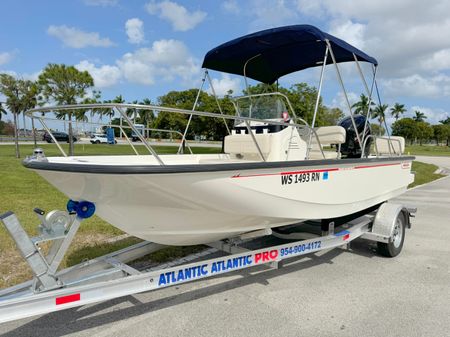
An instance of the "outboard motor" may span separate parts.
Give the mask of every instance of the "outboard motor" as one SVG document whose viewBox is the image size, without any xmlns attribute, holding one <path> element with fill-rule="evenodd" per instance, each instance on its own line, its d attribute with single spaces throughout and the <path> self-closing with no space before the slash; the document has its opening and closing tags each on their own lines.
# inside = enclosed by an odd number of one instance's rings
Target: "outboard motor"
<svg viewBox="0 0 450 337">
<path fill-rule="evenodd" d="M 342 156 L 349 158 L 356 158 L 361 157 L 361 148 L 359 144 L 353 124 L 350 116 L 347 116 L 338 124 L 346 130 L 346 140 L 344 144 L 341 144 L 341 152 Z M 371 134 L 370 124 L 369 122 L 366 128 L 364 136 L 363 134 L 365 125 L 367 118 L 362 115 L 354 115 L 354 120 L 356 125 L 357 131 L 362 142 L 367 136 Z M 369 138 L 366 143 L 364 156 L 368 156 L 373 138 Z"/>
</svg>

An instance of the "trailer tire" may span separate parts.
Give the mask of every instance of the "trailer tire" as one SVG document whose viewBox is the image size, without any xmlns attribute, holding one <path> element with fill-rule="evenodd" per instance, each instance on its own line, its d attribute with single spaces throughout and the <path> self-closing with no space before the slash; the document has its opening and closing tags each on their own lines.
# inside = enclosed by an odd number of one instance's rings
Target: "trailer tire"
<svg viewBox="0 0 450 337">
<path fill-rule="evenodd" d="M 401 251 L 404 243 L 406 230 L 406 221 L 404 213 L 400 212 L 397 217 L 395 221 L 395 225 L 394 229 L 393 234 L 388 243 L 377 242 L 377 250 L 379 254 L 388 257 L 394 257 L 398 255 Z"/>
</svg>

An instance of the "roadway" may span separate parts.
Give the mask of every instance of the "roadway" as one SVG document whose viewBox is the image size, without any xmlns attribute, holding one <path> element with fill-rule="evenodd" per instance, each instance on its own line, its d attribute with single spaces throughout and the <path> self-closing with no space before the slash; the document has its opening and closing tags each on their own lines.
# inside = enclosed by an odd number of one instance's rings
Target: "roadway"
<svg viewBox="0 0 450 337">
<path fill-rule="evenodd" d="M 136 295 L 65 311 L 3 324 L 0 329 L 4 336 L 175 336 L 366 336 L 382 337 L 390 336 L 423 336 L 446 337 L 450 334 L 450 176 L 410 190 L 396 200 L 418 207 L 417 217 L 413 221 L 413 227 L 408 232 L 402 253 L 394 259 L 385 258 L 376 254 L 375 247 L 362 240 L 353 242 L 351 250 L 336 249 L 307 256 L 293 261 L 278 270 L 260 267 L 188 284 Z M 450 169 L 450 157 L 439 159 L 440 165 Z"/>
</svg>

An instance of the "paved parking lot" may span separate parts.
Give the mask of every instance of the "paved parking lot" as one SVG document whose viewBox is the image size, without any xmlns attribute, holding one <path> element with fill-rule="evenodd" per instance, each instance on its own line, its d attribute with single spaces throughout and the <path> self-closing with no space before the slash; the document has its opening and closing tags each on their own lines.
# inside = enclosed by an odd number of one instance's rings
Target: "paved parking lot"
<svg viewBox="0 0 450 337">
<path fill-rule="evenodd" d="M 60 336 L 64 335 L 89 336 L 276 336 L 418 336 L 448 337 L 450 332 L 450 177 L 410 190 L 397 200 L 418 207 L 417 217 L 413 220 L 413 228 L 408 231 L 402 254 L 393 259 L 379 257 L 375 251 L 375 246 L 361 240 L 352 243 L 352 250 L 336 249 L 307 256 L 290 262 L 283 269 L 277 270 L 260 267 L 229 274 L 224 276 L 106 302 L 14 322 L 6 323 L 0 326 L 0 332 L 8 336 Z M 450 157 L 439 164 L 450 168 Z"/>
</svg>

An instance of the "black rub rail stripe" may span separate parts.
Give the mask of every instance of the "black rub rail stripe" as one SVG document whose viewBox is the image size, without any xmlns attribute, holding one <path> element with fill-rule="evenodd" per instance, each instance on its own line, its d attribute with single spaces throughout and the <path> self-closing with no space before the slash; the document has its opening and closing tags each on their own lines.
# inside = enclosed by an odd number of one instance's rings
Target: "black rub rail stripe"
<svg viewBox="0 0 450 337">
<path fill-rule="evenodd" d="M 289 161 L 275 162 L 239 163 L 211 164 L 169 165 L 99 165 L 68 163 L 55 163 L 33 160 L 24 160 L 23 165 L 28 168 L 38 170 L 57 171 L 79 173 L 102 174 L 159 174 L 182 173 L 214 172 L 221 171 L 241 171 L 259 169 L 270 169 L 279 168 L 281 169 L 293 167 L 332 166 L 338 165 L 376 163 L 397 161 L 397 162 L 414 160 L 415 156 L 402 156 L 400 157 L 374 158 L 335 159 L 315 160 Z"/>
</svg>

